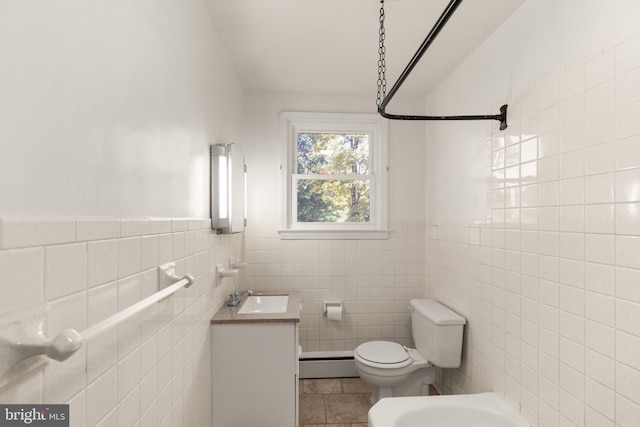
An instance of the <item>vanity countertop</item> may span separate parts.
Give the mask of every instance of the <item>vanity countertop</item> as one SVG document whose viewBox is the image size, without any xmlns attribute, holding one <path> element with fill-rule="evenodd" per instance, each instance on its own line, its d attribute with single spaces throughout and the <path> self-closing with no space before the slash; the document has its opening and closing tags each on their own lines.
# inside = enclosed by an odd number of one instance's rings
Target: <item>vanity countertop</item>
<svg viewBox="0 0 640 427">
<path fill-rule="evenodd" d="M 281 291 L 261 292 L 257 291 L 252 294 L 255 296 L 271 296 L 288 295 L 287 311 L 284 313 L 273 313 L 239 314 L 238 312 L 247 299 L 247 296 L 244 296 L 240 304 L 231 308 L 225 304 L 220 308 L 211 320 L 211 324 L 246 323 L 273 322 L 300 322 L 300 291 Z"/>
</svg>

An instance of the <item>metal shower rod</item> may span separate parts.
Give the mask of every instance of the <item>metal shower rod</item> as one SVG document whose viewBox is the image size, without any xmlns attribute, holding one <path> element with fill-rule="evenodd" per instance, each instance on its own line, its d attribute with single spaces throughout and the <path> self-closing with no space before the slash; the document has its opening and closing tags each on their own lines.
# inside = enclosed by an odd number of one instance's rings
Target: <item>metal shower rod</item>
<svg viewBox="0 0 640 427">
<path fill-rule="evenodd" d="M 500 121 L 500 130 L 507 129 L 507 104 L 500 106 L 500 114 L 490 115 L 472 115 L 438 116 L 406 115 L 399 115 L 387 113 L 385 109 L 388 104 L 417 64 L 432 43 L 463 0 L 451 0 L 433 27 L 391 89 L 378 106 L 378 113 L 383 117 L 388 119 L 403 120 L 496 120 Z M 383 8 L 381 10 L 381 29 L 382 35 L 384 38 L 384 30 L 383 26 L 384 14 Z M 385 58 L 381 56 L 381 62 Z M 384 0 L 380 2 L 384 5 Z M 382 38 L 381 43 L 385 40 Z"/>
</svg>

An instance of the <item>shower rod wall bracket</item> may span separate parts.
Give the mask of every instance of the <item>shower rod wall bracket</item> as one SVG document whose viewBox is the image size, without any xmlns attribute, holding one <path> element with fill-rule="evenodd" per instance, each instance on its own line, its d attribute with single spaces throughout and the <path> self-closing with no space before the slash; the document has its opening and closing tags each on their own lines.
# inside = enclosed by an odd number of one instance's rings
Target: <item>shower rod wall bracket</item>
<svg viewBox="0 0 640 427">
<path fill-rule="evenodd" d="M 507 127 L 507 111 L 508 105 L 501 105 L 499 114 L 491 115 L 466 115 L 444 116 L 404 115 L 392 114 L 385 112 L 386 107 L 401 86 L 445 25 L 463 0 L 451 0 L 399 77 L 387 95 L 386 92 L 386 80 L 385 76 L 386 68 L 386 61 L 385 59 L 386 49 L 384 45 L 385 37 L 384 20 L 385 16 L 384 7 L 384 0 L 381 0 L 380 16 L 379 47 L 378 76 L 378 113 L 385 118 L 395 120 L 493 120 L 500 121 L 500 130 L 505 130 Z"/>
</svg>

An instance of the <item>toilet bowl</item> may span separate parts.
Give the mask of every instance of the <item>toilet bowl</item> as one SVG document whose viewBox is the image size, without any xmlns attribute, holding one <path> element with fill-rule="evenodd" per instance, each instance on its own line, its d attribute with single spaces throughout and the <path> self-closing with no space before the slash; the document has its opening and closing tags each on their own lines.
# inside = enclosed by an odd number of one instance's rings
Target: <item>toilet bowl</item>
<svg viewBox="0 0 640 427">
<path fill-rule="evenodd" d="M 426 394 L 423 386 L 435 382 L 436 368 L 430 363 L 415 349 L 407 348 L 393 342 L 381 341 L 371 341 L 359 346 L 354 353 L 354 357 L 356 368 L 361 378 L 366 382 L 374 386 L 371 400 L 373 404 L 382 398 L 401 395 L 405 396 Z"/>
<path fill-rule="evenodd" d="M 371 402 L 375 404 L 380 398 L 389 397 L 423 395 L 428 394 L 428 385 L 435 381 L 436 366 L 449 368 L 460 366 L 462 346 L 462 335 L 465 319 L 434 300 L 416 299 L 410 301 L 412 312 L 412 328 L 417 348 L 408 348 L 389 341 L 372 341 L 361 344 L 355 349 L 354 356 L 356 369 L 362 379 L 373 386 Z"/>
</svg>

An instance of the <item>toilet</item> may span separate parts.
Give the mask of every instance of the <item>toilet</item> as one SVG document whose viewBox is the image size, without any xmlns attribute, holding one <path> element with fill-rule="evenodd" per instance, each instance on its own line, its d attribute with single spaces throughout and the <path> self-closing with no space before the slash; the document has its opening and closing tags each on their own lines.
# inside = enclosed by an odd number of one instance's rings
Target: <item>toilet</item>
<svg viewBox="0 0 640 427">
<path fill-rule="evenodd" d="M 456 313 L 432 299 L 412 299 L 410 302 L 413 338 L 417 348 L 408 348 L 389 341 L 371 341 L 359 345 L 354 352 L 354 356 L 356 369 L 362 379 L 373 386 L 372 404 L 385 397 L 424 395 L 428 394 L 428 385 L 435 381 L 436 367 L 445 368 L 455 368 L 460 367 L 465 319 Z"/>
</svg>

